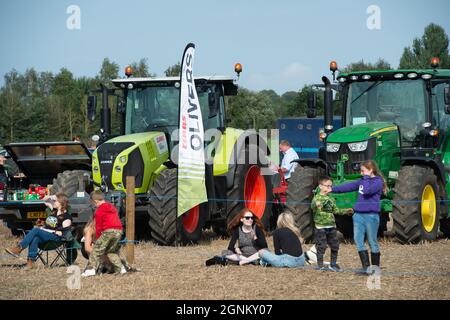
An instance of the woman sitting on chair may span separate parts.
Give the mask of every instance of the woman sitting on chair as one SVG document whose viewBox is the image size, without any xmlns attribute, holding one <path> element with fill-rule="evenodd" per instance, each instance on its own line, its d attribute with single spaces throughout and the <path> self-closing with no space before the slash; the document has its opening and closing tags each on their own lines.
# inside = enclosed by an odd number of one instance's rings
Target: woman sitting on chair
<svg viewBox="0 0 450 320">
<path fill-rule="evenodd" d="M 247 208 L 243 208 L 230 222 L 228 226 L 228 230 L 231 234 L 231 238 L 226 255 L 226 259 L 237 262 L 241 265 L 249 264 L 259 259 L 258 251 L 267 248 L 267 244 L 264 231 L 264 228 L 260 220 Z"/>
<path fill-rule="evenodd" d="M 28 253 L 27 268 L 31 269 L 38 256 L 39 245 L 49 241 L 61 241 L 70 231 L 72 223 L 72 218 L 69 212 L 68 201 L 68 197 L 63 193 L 58 193 L 52 196 L 46 196 L 44 199 L 47 207 L 48 216 L 43 225 L 34 227 L 16 247 L 8 248 L 4 250 L 15 257 L 19 257 L 20 253 L 26 248 L 29 248 Z"/>
</svg>

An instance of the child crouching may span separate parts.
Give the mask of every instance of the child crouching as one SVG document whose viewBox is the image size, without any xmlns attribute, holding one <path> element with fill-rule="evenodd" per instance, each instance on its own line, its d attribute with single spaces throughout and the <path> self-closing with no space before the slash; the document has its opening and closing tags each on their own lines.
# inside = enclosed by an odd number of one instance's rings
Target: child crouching
<svg viewBox="0 0 450 320">
<path fill-rule="evenodd" d="M 97 208 L 94 217 L 95 220 L 96 240 L 93 246 L 91 254 L 89 256 L 89 260 L 87 268 L 82 274 L 82 276 L 86 277 L 95 275 L 100 265 L 102 256 L 106 255 L 114 267 L 114 272 L 123 274 L 127 272 L 119 256 L 120 244 L 123 228 L 116 208 L 111 204 L 105 201 L 104 194 L 100 191 L 96 190 L 91 193 L 91 201 Z"/>
</svg>

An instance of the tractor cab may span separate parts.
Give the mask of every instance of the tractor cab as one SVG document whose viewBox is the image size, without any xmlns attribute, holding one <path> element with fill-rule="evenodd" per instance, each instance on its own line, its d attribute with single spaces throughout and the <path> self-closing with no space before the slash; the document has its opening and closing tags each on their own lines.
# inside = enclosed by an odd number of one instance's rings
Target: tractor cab
<svg viewBox="0 0 450 320">
<path fill-rule="evenodd" d="M 445 111 L 444 96 L 444 87 L 448 86 L 449 72 L 442 70 L 398 70 L 392 71 L 357 72 L 341 75 L 337 79 L 342 84 L 344 100 L 344 110 L 343 126 L 348 127 L 378 122 L 383 123 L 395 124 L 399 128 L 402 147 L 431 148 L 438 144 L 438 130 L 446 130 L 449 124 Z"/>
<path fill-rule="evenodd" d="M 123 126 L 125 135 L 153 131 L 165 133 L 168 141 L 171 141 L 170 137 L 173 131 L 178 128 L 179 116 L 180 77 L 166 77 L 164 78 L 126 78 L 113 80 L 113 84 L 118 88 L 123 89 L 123 100 L 126 107 L 122 109 L 124 114 L 124 121 Z M 225 106 L 224 96 L 237 95 L 237 88 L 233 78 L 222 76 L 195 77 L 196 89 L 202 112 L 203 126 L 205 131 L 209 129 L 218 129 L 223 130 L 225 127 Z"/>
</svg>

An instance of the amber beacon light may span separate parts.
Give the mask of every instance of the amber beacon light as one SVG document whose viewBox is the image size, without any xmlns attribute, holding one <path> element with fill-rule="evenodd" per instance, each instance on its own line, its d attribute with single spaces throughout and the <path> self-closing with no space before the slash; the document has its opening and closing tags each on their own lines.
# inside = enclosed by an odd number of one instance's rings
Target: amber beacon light
<svg viewBox="0 0 450 320">
<path fill-rule="evenodd" d="M 125 74 L 127 77 L 131 77 L 133 73 L 133 70 L 131 66 L 127 66 L 125 69 Z"/>
<path fill-rule="evenodd" d="M 434 69 L 438 68 L 440 64 L 440 59 L 437 57 L 433 57 L 431 60 L 431 67 Z"/>
<path fill-rule="evenodd" d="M 242 65 L 240 63 L 236 63 L 234 67 L 234 69 L 238 76 L 239 78 L 241 71 L 242 73 Z"/>
</svg>

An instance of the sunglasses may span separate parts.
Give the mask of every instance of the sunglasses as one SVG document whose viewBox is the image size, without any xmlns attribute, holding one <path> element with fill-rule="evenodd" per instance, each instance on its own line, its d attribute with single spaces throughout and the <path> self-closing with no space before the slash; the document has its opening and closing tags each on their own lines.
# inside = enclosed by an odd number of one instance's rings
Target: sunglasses
<svg viewBox="0 0 450 320">
<path fill-rule="evenodd" d="M 253 216 L 244 216 L 243 218 L 246 220 L 253 220 L 254 219 Z"/>
</svg>

